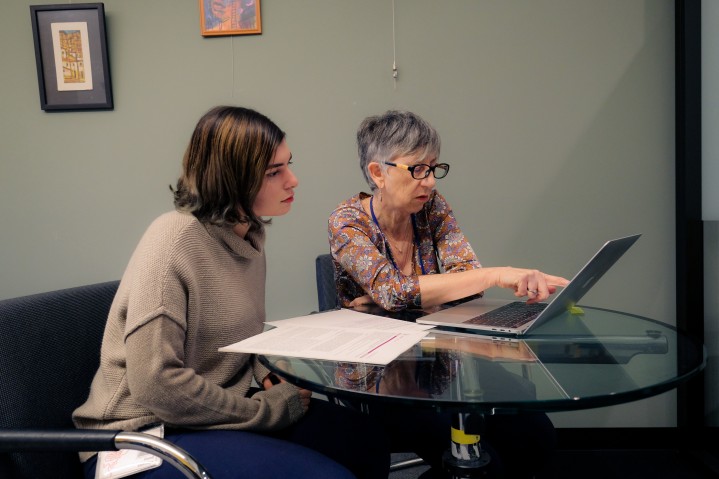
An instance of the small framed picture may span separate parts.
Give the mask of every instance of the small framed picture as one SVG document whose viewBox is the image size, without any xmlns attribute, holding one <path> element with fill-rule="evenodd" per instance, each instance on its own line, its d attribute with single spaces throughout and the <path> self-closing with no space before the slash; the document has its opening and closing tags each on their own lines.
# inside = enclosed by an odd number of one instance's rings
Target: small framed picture
<svg viewBox="0 0 719 479">
<path fill-rule="evenodd" d="M 262 33 L 260 7 L 260 0 L 199 0 L 201 31 L 202 36 L 240 35 L 249 34 L 258 34 Z"/>
<path fill-rule="evenodd" d="M 100 2 L 86 4 L 71 4 L 30 6 L 40 97 L 41 109 L 47 111 L 108 110 L 113 109 L 113 101 L 109 68 L 105 24 L 104 5 Z"/>
</svg>

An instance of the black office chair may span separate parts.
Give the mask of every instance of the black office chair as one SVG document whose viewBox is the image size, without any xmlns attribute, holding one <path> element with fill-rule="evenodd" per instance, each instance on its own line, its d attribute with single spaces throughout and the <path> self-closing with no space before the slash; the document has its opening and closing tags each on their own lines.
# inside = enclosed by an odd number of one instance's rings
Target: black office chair
<svg viewBox="0 0 719 479">
<path fill-rule="evenodd" d="M 99 363 L 100 346 L 105 324 L 119 281 L 112 281 L 0 301 L 0 478 L 26 479 L 75 479 L 83 477 L 78 451 L 103 451 L 125 449 L 141 450 L 160 457 L 175 466 L 187 478 L 209 478 L 207 471 L 187 452 L 168 441 L 147 434 L 121 431 L 79 430 L 74 428 L 71 418 L 72 411 L 87 399 L 90 384 Z"/>
<path fill-rule="evenodd" d="M 319 311 L 325 311 L 337 308 L 339 304 L 336 288 L 333 261 L 330 254 L 322 254 L 317 256 L 315 261 L 316 273 L 316 281 L 318 301 Z"/>
<path fill-rule="evenodd" d="M 87 399 L 91 382 L 99 364 L 100 349 L 105 323 L 120 281 L 112 281 L 0 301 L 0 479 L 75 479 L 83 477 L 78 451 L 112 451 L 122 449 L 135 449 L 157 456 L 171 464 L 189 479 L 210 478 L 209 473 L 187 452 L 168 441 L 148 434 L 122 431 L 76 430 L 71 419 L 72 412 Z M 265 439 L 248 443 L 244 453 L 251 457 L 258 453 L 273 452 L 282 447 L 281 441 Z M 333 459 L 313 456 L 311 466 L 319 477 L 329 477 L 336 473 L 338 465 Z M 248 479 L 265 476 L 259 465 L 243 475 Z M 304 457 L 299 450 L 297 460 Z"/>
<path fill-rule="evenodd" d="M 334 266 L 331 254 L 322 254 L 317 256 L 315 261 L 316 273 L 316 281 L 319 311 L 325 311 L 337 308 L 339 304 L 336 287 Z M 393 459 L 390 468 L 393 471 L 425 464 L 422 459 L 413 454 L 398 453 L 393 455 Z"/>
</svg>

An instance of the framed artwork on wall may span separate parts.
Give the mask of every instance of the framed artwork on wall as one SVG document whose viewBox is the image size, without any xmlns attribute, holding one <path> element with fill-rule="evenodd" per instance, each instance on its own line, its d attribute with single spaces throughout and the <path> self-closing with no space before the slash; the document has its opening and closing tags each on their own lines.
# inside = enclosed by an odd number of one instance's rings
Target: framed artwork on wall
<svg viewBox="0 0 719 479">
<path fill-rule="evenodd" d="M 104 5 L 100 3 L 44 5 L 30 6 L 40 96 L 41 110 L 50 111 L 107 110 L 113 109 L 113 102 L 108 57 L 105 24 Z"/>
<path fill-rule="evenodd" d="M 247 34 L 258 34 L 262 32 L 260 8 L 260 0 L 199 0 L 201 32 L 202 36 L 242 35 Z"/>
</svg>

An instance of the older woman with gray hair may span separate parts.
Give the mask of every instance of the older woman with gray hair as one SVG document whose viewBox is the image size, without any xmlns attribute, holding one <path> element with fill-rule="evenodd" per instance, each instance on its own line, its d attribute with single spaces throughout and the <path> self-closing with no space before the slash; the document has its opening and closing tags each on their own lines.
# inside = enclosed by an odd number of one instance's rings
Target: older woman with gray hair
<svg viewBox="0 0 719 479">
<path fill-rule="evenodd" d="M 568 283 L 567 279 L 535 270 L 509 267 L 482 267 L 473 249 L 460 228 L 448 202 L 436 189 L 436 183 L 450 172 L 450 165 L 439 161 L 441 141 L 436 129 L 416 113 L 391 110 L 383 114 L 366 118 L 357 130 L 357 143 L 361 170 L 372 192 L 361 192 L 339 204 L 329 217 L 328 226 L 329 243 L 334 264 L 339 302 L 342 307 L 356 307 L 373 303 L 389 311 L 417 308 L 425 309 L 480 294 L 490 287 L 510 288 L 517 297 L 527 297 L 527 303 L 540 302 Z M 492 464 L 493 473 L 505 477 L 534 477 L 552 455 L 555 440 L 553 424 L 544 413 L 521 414 L 487 417 L 485 443 L 495 459 Z M 441 454 L 449 443 L 450 417 L 445 414 L 428 414 L 406 409 L 373 405 L 369 413 L 379 419 L 394 447 L 413 449 L 433 466 L 428 477 L 442 477 Z M 434 441 L 420 446 L 430 436 Z"/>
<path fill-rule="evenodd" d="M 437 131 L 426 121 L 414 113 L 402 111 L 388 111 L 382 115 L 366 118 L 359 127 L 357 138 L 361 170 L 373 193 L 360 193 L 341 203 L 329 217 L 329 240 L 338 280 L 338 292 L 341 306 L 348 307 L 373 302 L 387 310 L 396 311 L 408 308 L 427 308 L 478 294 L 493 286 L 513 289 L 516 297 L 528 297 L 528 303 L 543 301 L 559 287 L 565 286 L 568 282 L 565 278 L 549 275 L 536 270 L 507 267 L 482 267 L 471 246 L 462 232 L 447 201 L 436 189 L 436 181 L 449 174 L 450 164 L 439 162 L 441 141 Z"/>
</svg>

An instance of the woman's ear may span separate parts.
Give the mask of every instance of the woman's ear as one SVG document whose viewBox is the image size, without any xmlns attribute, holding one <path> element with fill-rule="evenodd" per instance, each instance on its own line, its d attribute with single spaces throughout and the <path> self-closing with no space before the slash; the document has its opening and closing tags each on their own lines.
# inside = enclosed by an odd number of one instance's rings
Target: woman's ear
<svg viewBox="0 0 719 479">
<path fill-rule="evenodd" d="M 367 167 L 368 172 L 369 176 L 377 186 L 377 187 L 382 188 L 384 185 L 384 176 L 382 172 L 382 166 L 377 162 L 370 162 Z"/>
</svg>

